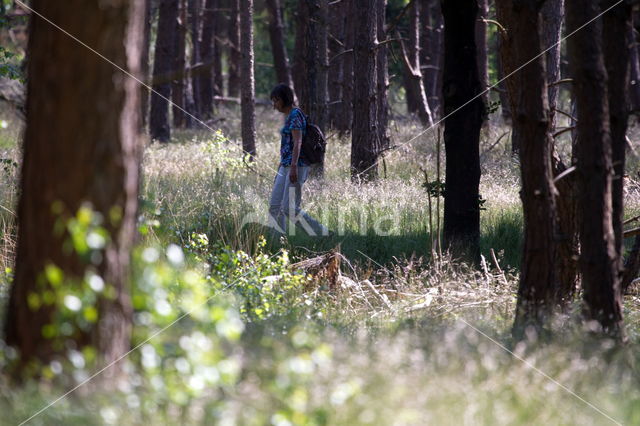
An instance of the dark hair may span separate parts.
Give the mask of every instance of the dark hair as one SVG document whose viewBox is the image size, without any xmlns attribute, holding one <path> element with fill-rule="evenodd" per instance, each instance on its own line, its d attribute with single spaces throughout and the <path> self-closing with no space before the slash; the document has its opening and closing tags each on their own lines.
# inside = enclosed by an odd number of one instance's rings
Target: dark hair
<svg viewBox="0 0 640 426">
<path fill-rule="evenodd" d="M 284 83 L 279 83 L 281 84 L 276 85 L 271 92 L 270 97 L 272 99 L 280 99 L 283 103 L 285 108 L 291 106 L 294 104 L 294 94 L 292 89 Z"/>
</svg>

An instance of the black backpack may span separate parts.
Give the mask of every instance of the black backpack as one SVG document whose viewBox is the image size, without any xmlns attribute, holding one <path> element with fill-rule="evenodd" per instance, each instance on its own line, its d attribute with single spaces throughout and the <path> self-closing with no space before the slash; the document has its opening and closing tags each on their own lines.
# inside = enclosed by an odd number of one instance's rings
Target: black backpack
<svg viewBox="0 0 640 426">
<path fill-rule="evenodd" d="M 310 123 L 309 118 L 306 117 L 307 124 L 306 127 L 306 131 L 302 139 L 301 149 L 304 157 L 310 164 L 323 163 L 326 149 L 326 140 L 324 135 L 320 128 L 317 125 Z"/>
</svg>

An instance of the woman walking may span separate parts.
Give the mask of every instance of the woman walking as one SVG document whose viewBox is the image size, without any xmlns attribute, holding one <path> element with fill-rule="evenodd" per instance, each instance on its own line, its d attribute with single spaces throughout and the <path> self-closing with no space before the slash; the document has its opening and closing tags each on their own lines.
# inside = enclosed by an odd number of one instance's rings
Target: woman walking
<svg viewBox="0 0 640 426">
<path fill-rule="evenodd" d="M 294 95 L 292 89 L 284 84 L 278 84 L 272 91 L 270 96 L 274 108 L 285 115 L 284 125 L 281 132 L 280 162 L 270 200 L 269 217 L 270 226 L 278 233 L 285 234 L 287 219 L 291 219 L 294 224 L 299 224 L 310 236 L 329 235 L 328 229 L 300 209 L 302 188 L 309 174 L 310 167 L 301 151 L 302 139 L 306 129 L 306 118 L 302 111 L 294 105 Z M 291 235 L 296 232 L 292 228 Z"/>
</svg>

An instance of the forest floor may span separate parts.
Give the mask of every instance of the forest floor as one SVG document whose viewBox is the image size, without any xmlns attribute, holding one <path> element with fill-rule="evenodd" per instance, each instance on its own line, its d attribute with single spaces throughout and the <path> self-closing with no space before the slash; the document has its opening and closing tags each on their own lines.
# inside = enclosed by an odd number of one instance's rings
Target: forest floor
<svg viewBox="0 0 640 426">
<path fill-rule="evenodd" d="M 593 424 L 640 424 L 640 298 L 637 293 L 625 296 L 625 319 L 630 343 L 623 347 L 590 336 L 580 321 L 578 299 L 567 316 L 558 317 L 543 336 L 529 333 L 526 342 L 513 342 L 510 335 L 517 288 L 522 223 L 517 160 L 511 156 L 506 127 L 496 119 L 482 133 L 481 228 L 482 265 L 477 270 L 433 250 L 443 206 L 443 199 L 429 198 L 423 183 L 437 181 L 437 135 L 431 131 L 411 141 L 423 129 L 411 120 L 396 120 L 390 126 L 393 150 L 386 155 L 378 183 L 354 185 L 348 174 L 349 140 L 329 133 L 329 148 L 324 179 L 314 179 L 305 186 L 303 208 L 326 224 L 336 235 L 314 239 L 301 234 L 282 240 L 270 238 L 263 225 L 278 158 L 280 115 L 270 110 L 258 110 L 258 161 L 248 169 L 240 159 L 237 111 L 228 109 L 211 126 L 221 131 L 175 131 L 172 143 L 149 145 L 144 152 L 140 223 L 142 238 L 134 254 L 133 300 L 136 311 L 133 342 L 135 349 L 121 364 L 123 374 L 112 380 L 95 379 L 32 419 L 29 424 L 241 424 L 252 425 Z M 68 357 L 43 368 L 45 379 L 16 390 L 0 374 L 0 412 L 5 413 L 0 423 L 17 424 L 31 416 L 70 388 L 88 378 L 95 368 L 91 351 L 69 348 Z M 14 220 L 19 154 L 14 122 L 0 130 L 0 158 L 4 158 L 1 191 L 0 294 L 5 305 L 15 245 Z M 636 216 L 640 210 L 640 160 L 631 154 L 627 168 L 626 217 Z M 317 273 L 290 266 L 320 256 L 325 260 Z M 0 366 L 7 366 L 16 354 L 1 345 Z M 558 149 L 565 159 L 567 147 L 561 140 Z M 634 125 L 629 133 L 633 141 L 638 130 Z M 444 180 L 444 162 L 439 175 Z"/>
</svg>

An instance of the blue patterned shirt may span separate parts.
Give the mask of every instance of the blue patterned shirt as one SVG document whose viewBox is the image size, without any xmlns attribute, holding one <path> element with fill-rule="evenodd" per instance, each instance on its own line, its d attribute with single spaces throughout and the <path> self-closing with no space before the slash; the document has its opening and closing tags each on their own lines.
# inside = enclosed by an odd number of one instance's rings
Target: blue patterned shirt
<svg viewBox="0 0 640 426">
<path fill-rule="evenodd" d="M 301 130 L 303 137 L 306 132 L 306 118 L 300 109 L 294 107 L 285 119 L 284 126 L 281 130 L 280 166 L 290 166 L 292 161 L 293 149 L 293 141 L 292 130 Z M 301 150 L 297 165 L 300 166 L 307 166 L 308 164 L 303 157 L 302 151 Z"/>
</svg>

